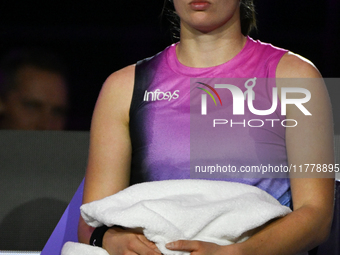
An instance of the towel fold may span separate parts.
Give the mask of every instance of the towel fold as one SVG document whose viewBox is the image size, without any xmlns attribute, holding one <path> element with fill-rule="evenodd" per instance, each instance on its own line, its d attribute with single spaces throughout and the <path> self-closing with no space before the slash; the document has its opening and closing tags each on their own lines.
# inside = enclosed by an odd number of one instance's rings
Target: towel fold
<svg viewBox="0 0 340 255">
<path fill-rule="evenodd" d="M 154 242 L 163 254 L 170 255 L 189 254 L 184 252 L 174 252 L 165 248 L 166 243 L 180 239 L 212 242 L 221 245 L 227 245 L 244 241 L 256 232 L 257 228 L 274 218 L 281 217 L 291 212 L 289 208 L 281 205 L 277 200 L 264 191 L 256 187 L 239 183 L 220 181 L 196 180 L 169 180 L 165 181 L 149 182 L 134 185 L 112 196 L 86 204 L 81 206 L 81 215 L 88 224 L 93 227 L 98 227 L 104 224 L 108 226 L 118 225 L 130 228 L 142 228 L 145 237 Z"/>
</svg>

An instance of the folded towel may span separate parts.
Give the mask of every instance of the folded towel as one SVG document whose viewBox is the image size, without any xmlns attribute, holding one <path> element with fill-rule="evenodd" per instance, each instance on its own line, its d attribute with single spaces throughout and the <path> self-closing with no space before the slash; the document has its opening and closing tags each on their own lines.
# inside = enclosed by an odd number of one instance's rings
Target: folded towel
<svg viewBox="0 0 340 255">
<path fill-rule="evenodd" d="M 85 244 L 72 242 L 66 242 L 63 247 L 61 253 L 61 255 L 109 255 L 105 250 L 99 247 L 97 247 Z"/>
<path fill-rule="evenodd" d="M 281 205 L 277 200 L 264 191 L 256 187 L 239 183 L 220 181 L 198 180 L 169 180 L 137 184 L 106 198 L 86 204 L 81 206 L 81 215 L 88 224 L 93 227 L 98 227 L 104 224 L 108 226 L 118 225 L 130 228 L 142 228 L 145 237 L 154 242 L 163 254 L 188 254 L 181 252 L 173 252 L 165 248 L 166 243 L 180 239 L 213 242 L 220 245 L 226 245 L 244 241 L 254 233 L 257 227 L 261 226 L 271 219 L 283 216 L 291 212 L 289 208 Z"/>
</svg>

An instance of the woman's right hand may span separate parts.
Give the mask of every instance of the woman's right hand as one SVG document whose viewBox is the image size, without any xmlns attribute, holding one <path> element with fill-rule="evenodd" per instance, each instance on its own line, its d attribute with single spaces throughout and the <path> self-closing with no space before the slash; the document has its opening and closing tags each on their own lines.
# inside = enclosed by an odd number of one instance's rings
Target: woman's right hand
<svg viewBox="0 0 340 255">
<path fill-rule="evenodd" d="M 152 242 L 147 239 L 143 234 L 136 231 L 132 229 L 122 229 L 118 227 L 113 227 L 108 230 L 104 235 L 103 240 L 103 248 L 111 255 L 125 255 L 129 254 L 134 255 L 132 254 L 147 255 L 157 255 L 161 254 L 156 245 Z"/>
</svg>

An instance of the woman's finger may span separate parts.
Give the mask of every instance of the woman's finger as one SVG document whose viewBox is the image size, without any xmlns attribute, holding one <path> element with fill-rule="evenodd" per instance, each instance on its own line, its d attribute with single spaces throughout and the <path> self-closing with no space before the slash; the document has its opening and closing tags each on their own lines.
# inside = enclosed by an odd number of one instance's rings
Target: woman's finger
<svg viewBox="0 0 340 255">
<path fill-rule="evenodd" d="M 152 244 L 154 245 L 146 244 L 145 241 L 142 241 L 140 235 L 139 235 L 137 236 L 136 237 L 136 241 L 130 243 L 130 245 L 129 250 L 133 251 L 140 255 L 148 254 L 149 255 L 157 255 L 161 254 L 161 253 L 153 243 Z M 146 240 L 149 242 L 151 241 Z"/>
<path fill-rule="evenodd" d="M 199 242 L 197 241 L 181 240 L 180 240 L 166 244 L 166 248 L 170 250 L 174 250 L 183 251 L 191 252 L 197 250 L 198 250 L 199 246 Z"/>
<path fill-rule="evenodd" d="M 146 245 L 152 249 L 158 252 L 159 253 L 161 253 L 155 243 L 154 243 L 150 241 L 143 235 L 138 235 L 138 238 Z"/>
</svg>

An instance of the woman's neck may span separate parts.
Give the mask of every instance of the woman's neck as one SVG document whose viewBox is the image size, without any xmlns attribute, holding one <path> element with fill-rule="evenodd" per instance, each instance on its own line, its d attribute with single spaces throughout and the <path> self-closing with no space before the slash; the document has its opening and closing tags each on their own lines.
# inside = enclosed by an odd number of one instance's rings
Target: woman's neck
<svg viewBox="0 0 340 255">
<path fill-rule="evenodd" d="M 176 51 L 178 60 L 185 66 L 196 67 L 200 68 L 220 65 L 230 60 L 234 57 L 241 51 L 245 44 L 247 39 L 241 32 L 238 26 L 230 27 L 227 29 L 220 28 L 208 33 L 202 33 L 196 30 L 188 29 L 183 25 L 181 25 L 181 37 L 180 42 L 177 46 Z"/>
</svg>

